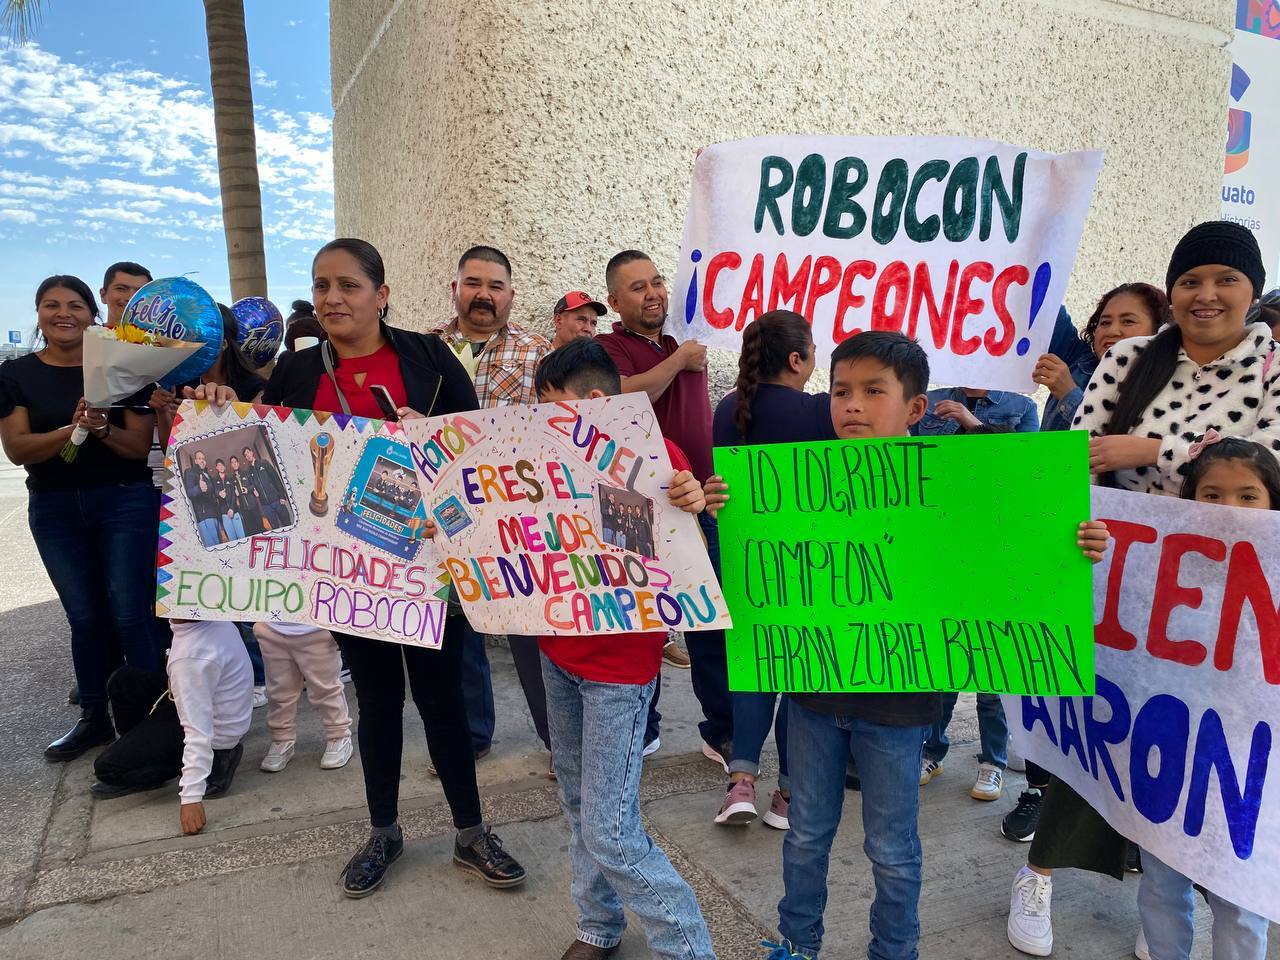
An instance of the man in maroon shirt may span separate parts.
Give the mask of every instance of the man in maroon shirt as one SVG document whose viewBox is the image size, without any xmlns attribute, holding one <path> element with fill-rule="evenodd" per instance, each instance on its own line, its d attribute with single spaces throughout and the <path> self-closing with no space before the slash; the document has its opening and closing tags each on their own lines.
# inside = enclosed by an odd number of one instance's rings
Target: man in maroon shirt
<svg viewBox="0 0 1280 960">
<path fill-rule="evenodd" d="M 663 436 L 684 450 L 700 483 L 712 473 L 712 414 L 708 393 L 706 348 L 692 339 L 678 345 L 673 337 L 661 333 L 667 317 L 668 297 L 664 279 L 648 255 L 633 249 L 615 254 L 606 267 L 607 302 L 620 318 L 610 332 L 596 337 L 621 371 L 623 392 L 647 392 Z M 723 630 L 685 634 L 692 666 L 693 689 L 706 717 L 699 726 L 703 741 L 703 753 L 726 768 L 731 757 L 732 709 L 728 688 L 726 654 Z M 714 520 L 705 513 L 698 515 L 712 562 L 719 576 L 718 531 Z"/>
</svg>

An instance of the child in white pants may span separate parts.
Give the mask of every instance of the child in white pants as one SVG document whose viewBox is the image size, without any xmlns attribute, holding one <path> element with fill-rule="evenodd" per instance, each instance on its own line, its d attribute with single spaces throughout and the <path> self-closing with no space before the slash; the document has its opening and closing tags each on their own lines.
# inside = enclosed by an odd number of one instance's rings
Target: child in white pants
<svg viewBox="0 0 1280 960">
<path fill-rule="evenodd" d="M 320 765 L 324 770 L 343 767 L 352 756 L 351 720 L 342 682 L 339 678 L 341 667 L 339 651 L 331 634 L 326 630 L 307 624 L 258 622 L 253 627 L 263 655 L 268 703 L 266 722 L 273 741 L 259 768 L 267 772 L 281 772 L 294 755 L 296 708 L 305 683 L 308 698 L 321 717 L 327 743 Z"/>
</svg>

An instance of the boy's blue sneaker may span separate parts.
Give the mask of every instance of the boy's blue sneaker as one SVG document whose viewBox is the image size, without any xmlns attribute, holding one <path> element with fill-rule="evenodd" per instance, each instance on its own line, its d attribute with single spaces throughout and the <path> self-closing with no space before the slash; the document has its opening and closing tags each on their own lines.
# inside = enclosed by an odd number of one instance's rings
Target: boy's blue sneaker
<svg viewBox="0 0 1280 960">
<path fill-rule="evenodd" d="M 761 940 L 760 945 L 771 950 L 763 960 L 812 960 L 811 956 L 793 952 L 793 947 L 789 941 L 785 940 L 780 944 L 765 940 Z"/>
</svg>

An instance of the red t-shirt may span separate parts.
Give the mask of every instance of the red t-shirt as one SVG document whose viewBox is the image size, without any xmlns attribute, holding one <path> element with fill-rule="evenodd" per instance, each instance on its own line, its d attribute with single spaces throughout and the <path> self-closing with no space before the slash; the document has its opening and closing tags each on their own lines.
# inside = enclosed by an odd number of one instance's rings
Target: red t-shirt
<svg viewBox="0 0 1280 960">
<path fill-rule="evenodd" d="M 661 665 L 662 650 L 667 640 L 667 632 L 538 637 L 540 649 L 554 663 L 567 672 L 592 682 L 638 685 L 647 684 L 657 676 Z M 689 462 L 679 447 L 666 439 L 666 447 L 674 471 L 691 470 Z"/>
<path fill-rule="evenodd" d="M 400 369 L 398 356 L 389 344 L 385 344 L 373 353 L 362 357 L 342 358 L 335 368 L 334 373 L 352 414 L 366 418 L 385 419 L 383 413 L 369 388 L 376 384 L 386 387 L 398 407 L 407 405 L 407 392 Z M 323 412 L 342 413 L 342 407 L 330 376 L 326 373 L 319 378 L 312 408 Z"/>
</svg>

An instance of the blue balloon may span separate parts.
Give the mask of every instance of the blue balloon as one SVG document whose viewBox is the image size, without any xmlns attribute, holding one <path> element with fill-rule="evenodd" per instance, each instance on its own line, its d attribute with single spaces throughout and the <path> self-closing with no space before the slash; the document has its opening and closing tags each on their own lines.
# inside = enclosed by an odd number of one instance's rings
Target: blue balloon
<svg viewBox="0 0 1280 960">
<path fill-rule="evenodd" d="M 251 365 L 257 368 L 263 367 L 273 359 L 278 352 L 284 336 L 284 321 L 277 307 L 268 299 L 261 297 L 247 297 L 235 302 L 230 308 L 236 318 L 238 327 L 238 346 Z"/>
<path fill-rule="evenodd" d="M 203 345 L 160 381 L 160 386 L 170 389 L 195 380 L 212 368 L 221 353 L 223 338 L 223 323 L 221 313 L 214 298 L 197 284 L 185 278 L 176 277 L 152 280 L 137 291 L 126 306 L 121 322 L 173 339 Z"/>
</svg>

